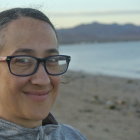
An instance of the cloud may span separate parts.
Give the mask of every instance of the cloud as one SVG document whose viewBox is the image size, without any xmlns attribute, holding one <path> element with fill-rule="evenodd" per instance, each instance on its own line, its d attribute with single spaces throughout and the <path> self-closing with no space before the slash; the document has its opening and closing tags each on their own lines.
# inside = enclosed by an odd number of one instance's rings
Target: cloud
<svg viewBox="0 0 140 140">
<path fill-rule="evenodd" d="M 101 11 L 97 12 L 54 12 L 48 13 L 52 16 L 62 17 L 71 16 L 102 16 L 117 15 L 133 15 L 131 14 L 135 15 L 140 14 L 140 10 L 130 10 L 128 11 L 103 11 L 99 12 Z"/>
</svg>

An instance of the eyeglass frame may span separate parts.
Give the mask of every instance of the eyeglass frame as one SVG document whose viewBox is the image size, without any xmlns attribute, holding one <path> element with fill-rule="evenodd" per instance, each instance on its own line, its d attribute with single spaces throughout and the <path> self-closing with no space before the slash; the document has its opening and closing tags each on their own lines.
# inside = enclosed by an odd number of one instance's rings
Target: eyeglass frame
<svg viewBox="0 0 140 140">
<path fill-rule="evenodd" d="M 5 61 L 7 62 L 10 73 L 16 76 L 23 77 L 30 76 L 36 73 L 39 67 L 40 63 L 42 64 L 47 74 L 53 76 L 58 76 L 64 74 L 68 69 L 71 58 L 71 56 L 65 55 L 53 55 L 43 58 L 38 58 L 33 56 L 27 55 L 15 55 L 13 56 L 0 56 L 0 62 L 5 62 Z M 20 56 L 26 57 L 30 57 L 36 60 L 36 62 L 37 62 L 33 72 L 29 74 L 22 75 L 13 73 L 10 66 L 10 61 L 11 63 L 12 58 L 17 57 L 22 57 Z M 67 67 L 66 67 L 65 71 L 58 74 L 51 74 L 50 71 L 49 73 L 45 64 L 48 59 L 52 57 L 58 57 L 56 56 L 61 56 L 66 58 Z"/>
</svg>

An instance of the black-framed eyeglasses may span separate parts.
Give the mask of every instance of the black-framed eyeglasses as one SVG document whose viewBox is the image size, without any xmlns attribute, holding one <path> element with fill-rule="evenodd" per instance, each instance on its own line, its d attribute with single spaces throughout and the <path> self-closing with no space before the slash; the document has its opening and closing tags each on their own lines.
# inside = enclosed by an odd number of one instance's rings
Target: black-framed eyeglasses
<svg viewBox="0 0 140 140">
<path fill-rule="evenodd" d="M 67 71 L 71 57 L 66 55 L 56 55 L 50 56 L 43 58 L 39 58 L 31 56 L 25 55 L 18 55 L 14 56 L 0 57 L 0 62 L 6 61 L 8 65 L 10 71 L 13 75 L 25 77 L 25 76 L 29 76 L 35 74 L 38 69 L 40 62 L 44 67 L 44 68 L 47 73 L 48 74 L 54 76 L 62 75 L 63 74 Z"/>
</svg>

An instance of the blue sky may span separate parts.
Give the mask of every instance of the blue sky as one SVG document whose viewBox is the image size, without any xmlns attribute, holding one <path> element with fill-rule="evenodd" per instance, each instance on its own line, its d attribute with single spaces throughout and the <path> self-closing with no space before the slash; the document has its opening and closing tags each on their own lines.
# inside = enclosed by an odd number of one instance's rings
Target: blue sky
<svg viewBox="0 0 140 140">
<path fill-rule="evenodd" d="M 14 7 L 27 7 L 38 8 L 47 14 L 53 22 L 56 27 L 59 28 L 65 28 L 74 26 L 80 24 L 85 23 L 98 22 L 110 24 L 111 23 L 120 23 L 118 24 L 132 23 L 138 25 L 140 25 L 140 0 L 0 0 L 0 10 L 1 10 Z"/>
</svg>

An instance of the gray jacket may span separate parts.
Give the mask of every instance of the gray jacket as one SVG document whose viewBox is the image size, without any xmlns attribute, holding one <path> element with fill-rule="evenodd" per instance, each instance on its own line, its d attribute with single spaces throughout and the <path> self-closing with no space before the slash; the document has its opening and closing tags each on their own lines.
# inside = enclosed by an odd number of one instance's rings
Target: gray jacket
<svg viewBox="0 0 140 140">
<path fill-rule="evenodd" d="M 15 124 L 2 119 L 0 119 L 0 140 L 86 140 L 86 139 L 79 131 L 68 125 L 60 124 L 57 123 L 57 122 L 51 114 L 49 114 L 47 118 L 42 122 L 42 126 L 40 126 L 36 128 L 25 128 Z"/>
</svg>

